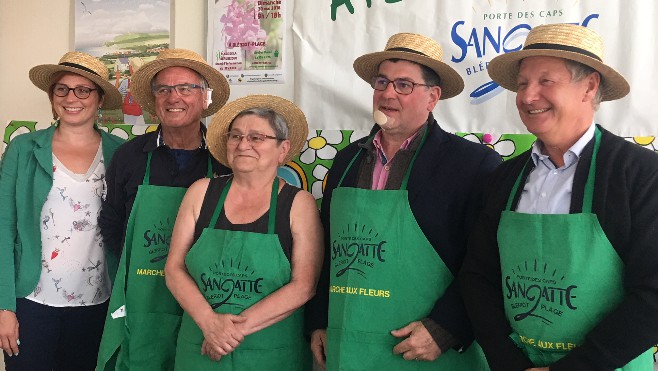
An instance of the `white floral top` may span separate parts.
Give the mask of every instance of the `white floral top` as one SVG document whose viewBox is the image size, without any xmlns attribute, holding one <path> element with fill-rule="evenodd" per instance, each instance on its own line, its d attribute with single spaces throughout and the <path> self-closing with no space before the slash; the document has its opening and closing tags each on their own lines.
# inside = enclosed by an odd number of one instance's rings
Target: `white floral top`
<svg viewBox="0 0 658 371">
<path fill-rule="evenodd" d="M 76 174 L 67 169 L 53 154 L 53 185 L 41 212 L 42 271 L 37 286 L 27 299 L 47 305 L 58 307 L 95 305 L 106 301 L 110 294 L 110 282 L 106 267 L 100 230 L 97 222 L 105 189 L 105 169 L 102 152 L 102 144 L 100 146 L 92 164 L 86 174 Z"/>
</svg>

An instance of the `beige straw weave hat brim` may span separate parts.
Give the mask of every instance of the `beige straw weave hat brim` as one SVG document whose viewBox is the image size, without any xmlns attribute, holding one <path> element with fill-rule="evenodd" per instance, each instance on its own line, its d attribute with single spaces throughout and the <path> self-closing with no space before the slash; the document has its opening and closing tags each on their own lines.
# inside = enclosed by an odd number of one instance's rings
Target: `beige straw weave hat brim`
<svg viewBox="0 0 658 371">
<path fill-rule="evenodd" d="M 52 83 L 51 78 L 54 73 L 64 71 L 73 73 L 89 79 L 102 89 L 104 94 L 102 109 L 115 109 L 121 107 L 122 97 L 117 88 L 108 81 L 109 77 L 109 70 L 101 60 L 85 53 L 73 51 L 74 52 L 68 52 L 60 59 L 59 64 L 47 64 L 35 66 L 29 70 L 29 78 L 35 86 L 44 91 L 48 92 Z"/>
<path fill-rule="evenodd" d="M 151 89 L 151 81 L 156 74 L 167 67 L 187 67 L 197 72 L 206 79 L 212 91 L 212 102 L 207 109 L 202 112 L 202 117 L 206 117 L 215 113 L 225 104 L 229 97 L 230 93 L 230 87 L 225 77 L 217 70 L 211 66 L 198 54 L 192 51 L 184 49 L 166 49 L 159 53 L 155 60 L 145 64 L 136 71 L 132 79 L 131 89 L 134 96 L 138 103 L 148 112 L 155 115 L 155 99 Z"/>
<path fill-rule="evenodd" d="M 230 125 L 238 114 L 246 110 L 254 108 L 270 109 L 279 114 L 287 124 L 288 128 L 288 139 L 290 142 L 290 150 L 283 163 L 289 163 L 294 157 L 298 155 L 306 142 L 309 130 L 306 118 L 303 112 L 292 102 L 288 100 L 277 96 L 269 95 L 249 95 L 228 103 L 215 114 L 208 128 L 206 136 L 207 144 L 210 151 L 214 158 L 224 165 L 230 167 L 227 158 L 227 138 L 226 134 Z"/>
<path fill-rule="evenodd" d="M 441 88 L 441 100 L 450 98 L 459 94 L 464 89 L 464 82 L 460 75 L 451 67 L 442 61 L 443 53 L 442 49 L 438 42 L 428 37 L 422 35 L 410 33 L 399 33 L 390 37 L 385 47 L 385 51 L 370 53 L 359 57 L 353 62 L 353 67 L 358 76 L 370 84 L 373 77 L 377 76 L 379 65 L 384 61 L 390 59 L 399 59 L 411 61 L 428 67 L 437 73 L 441 80 L 439 85 Z"/>
<path fill-rule="evenodd" d="M 517 78 L 521 60 L 528 57 L 537 56 L 546 56 L 563 58 L 581 63 L 594 69 L 600 73 L 602 77 L 601 87 L 603 102 L 622 98 L 630 92 L 630 86 L 624 77 L 612 68 L 603 63 L 604 45 L 602 38 L 594 31 L 585 27 L 569 24 L 550 24 L 535 27 L 529 32 L 522 50 L 499 55 L 490 61 L 488 68 L 489 76 L 498 84 L 506 89 L 517 92 Z"/>
</svg>

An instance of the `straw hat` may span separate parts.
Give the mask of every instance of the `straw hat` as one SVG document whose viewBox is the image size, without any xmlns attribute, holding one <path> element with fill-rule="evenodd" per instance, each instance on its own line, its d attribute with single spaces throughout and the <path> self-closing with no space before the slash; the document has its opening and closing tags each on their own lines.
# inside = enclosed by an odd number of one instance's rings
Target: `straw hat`
<svg viewBox="0 0 658 371">
<path fill-rule="evenodd" d="M 288 125 L 288 140 L 290 140 L 290 150 L 283 163 L 289 163 L 301 150 L 306 142 L 308 134 L 308 125 L 304 114 L 295 104 L 288 100 L 277 96 L 269 95 L 249 95 L 228 103 L 217 112 L 208 128 L 206 136 L 207 144 L 211 153 L 219 162 L 230 168 L 227 158 L 227 139 L 226 134 L 230 125 L 238 114 L 246 110 L 254 108 L 270 109 L 280 115 Z"/>
<path fill-rule="evenodd" d="M 132 79 L 131 91 L 140 105 L 147 111 L 155 115 L 155 99 L 151 89 L 151 81 L 156 74 L 167 67 L 186 67 L 195 71 L 204 77 L 209 84 L 209 88 L 213 89 L 212 96 L 212 102 L 209 107 L 202 112 L 202 117 L 206 117 L 211 115 L 221 108 L 227 101 L 230 93 L 230 89 L 226 78 L 217 70 L 211 66 L 199 55 L 193 51 L 182 49 L 166 49 L 159 53 L 155 60 L 145 64 L 136 71 Z"/>
<path fill-rule="evenodd" d="M 520 61 L 524 58 L 534 56 L 547 56 L 563 58 L 581 63 L 594 69 L 600 73 L 602 77 L 601 87 L 602 91 L 602 100 L 607 101 L 622 98 L 630 92 L 630 86 L 623 76 L 612 68 L 603 63 L 604 45 L 602 38 L 595 32 L 588 28 L 570 24 L 551 24 L 534 27 L 529 33 L 522 50 L 499 55 L 489 62 L 488 71 L 491 78 L 502 87 L 512 91 L 517 91 L 517 77 L 520 65 Z"/>
<path fill-rule="evenodd" d="M 109 73 L 107 68 L 103 62 L 93 56 L 80 52 L 72 51 L 74 52 L 68 52 L 62 57 L 57 65 L 50 64 L 38 65 L 29 70 L 29 78 L 35 86 L 44 91 L 48 92 L 52 83 L 51 78 L 54 73 L 64 71 L 71 72 L 87 78 L 92 81 L 103 90 L 104 94 L 103 109 L 113 109 L 121 107 L 122 97 L 116 87 L 108 81 L 109 77 Z"/>
<path fill-rule="evenodd" d="M 401 59 L 411 61 L 428 67 L 437 73 L 441 80 L 439 85 L 442 91 L 440 99 L 447 99 L 457 95 L 464 89 L 464 83 L 460 75 L 452 68 L 442 61 L 443 52 L 439 43 L 432 39 L 422 35 L 410 33 L 399 33 L 390 37 L 383 52 L 377 52 L 366 54 L 358 58 L 354 62 L 353 67 L 357 75 L 370 84 L 372 79 L 377 75 L 379 66 L 384 60 L 393 59 Z"/>
</svg>

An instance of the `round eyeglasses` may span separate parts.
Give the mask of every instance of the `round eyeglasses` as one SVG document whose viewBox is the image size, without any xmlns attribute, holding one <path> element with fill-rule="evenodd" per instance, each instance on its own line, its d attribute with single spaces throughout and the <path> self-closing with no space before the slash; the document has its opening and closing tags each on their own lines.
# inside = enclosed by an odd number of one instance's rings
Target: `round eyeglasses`
<svg viewBox="0 0 658 371">
<path fill-rule="evenodd" d="M 91 88 L 83 86 L 77 86 L 73 88 L 63 84 L 55 83 L 53 90 L 53 94 L 59 97 L 66 97 L 70 91 L 73 91 L 75 96 L 80 99 L 85 99 L 89 97 L 92 91 L 99 90 L 95 88 Z"/>
<path fill-rule="evenodd" d="M 371 81 L 371 85 L 373 89 L 380 91 L 386 90 L 389 84 L 393 83 L 394 90 L 398 93 L 404 95 L 408 95 L 412 93 L 415 86 L 421 86 L 430 87 L 434 85 L 432 85 L 417 83 L 408 80 L 402 79 L 396 79 L 392 81 L 386 78 L 381 76 L 376 76 Z"/>
</svg>

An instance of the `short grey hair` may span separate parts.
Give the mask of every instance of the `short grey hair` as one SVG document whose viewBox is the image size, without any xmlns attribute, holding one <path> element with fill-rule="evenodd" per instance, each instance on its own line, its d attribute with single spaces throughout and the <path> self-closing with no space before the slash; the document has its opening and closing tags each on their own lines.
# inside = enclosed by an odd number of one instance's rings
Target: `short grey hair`
<svg viewBox="0 0 658 371">
<path fill-rule="evenodd" d="M 591 67 L 576 61 L 565 59 L 565 63 L 568 70 L 570 71 L 572 80 L 574 82 L 580 81 L 587 76 L 593 73 L 598 73 L 600 77 L 600 83 L 596 93 L 592 102 L 594 110 L 597 110 L 602 100 L 602 88 L 604 84 L 603 77 L 598 71 Z"/>
<path fill-rule="evenodd" d="M 273 110 L 264 108 L 251 108 L 242 111 L 235 117 L 229 126 L 229 131 L 233 124 L 238 118 L 249 115 L 254 115 L 261 118 L 266 120 L 271 127 L 275 132 L 275 136 L 280 140 L 284 140 L 289 138 L 289 133 L 288 126 L 286 122 L 283 117 Z"/>
</svg>

